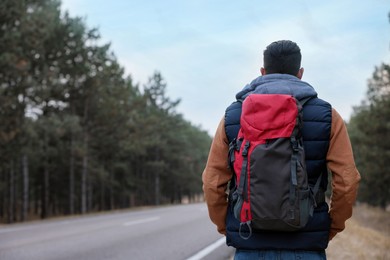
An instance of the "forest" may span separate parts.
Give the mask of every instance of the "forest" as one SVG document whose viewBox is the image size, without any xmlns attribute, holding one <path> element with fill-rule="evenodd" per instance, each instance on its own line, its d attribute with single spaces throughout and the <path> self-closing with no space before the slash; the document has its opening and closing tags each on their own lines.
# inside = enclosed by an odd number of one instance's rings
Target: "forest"
<svg viewBox="0 0 390 260">
<path fill-rule="evenodd" d="M 176 109 L 180 101 L 169 98 L 166 93 L 167 83 L 158 71 L 152 72 L 149 80 L 142 85 L 133 83 L 131 76 L 125 74 L 109 44 L 101 44 L 99 30 L 88 28 L 84 20 L 60 11 L 61 3 L 55 0 L 5 0 L 0 2 L 0 196 L 0 222 L 8 223 L 55 216 L 86 213 L 126 208 L 143 205 L 156 205 L 170 203 L 180 203 L 184 197 L 191 200 L 202 193 L 201 175 L 207 156 L 211 138 L 206 131 L 186 120 Z"/>
<path fill-rule="evenodd" d="M 109 45 L 102 43 L 98 29 L 88 27 L 83 19 L 61 11 L 61 2 L 57 0 L 1 0 L 0 8 L 0 223 L 11 223 L 56 216 L 80 214 L 149 205 L 181 203 L 183 199 L 195 200 L 202 192 L 201 174 L 206 161 L 211 140 L 207 132 L 189 122 L 177 110 L 180 100 L 172 100 L 167 94 L 168 85 L 160 71 L 152 72 L 148 81 L 141 84 L 133 82 L 131 75 L 127 75 Z M 357 166 L 362 176 L 358 197 L 359 201 L 386 208 L 390 202 L 390 63 L 383 63 L 374 69 L 372 77 L 368 79 L 366 96 L 359 105 L 355 106 L 353 114 L 347 123 Z"/>
<path fill-rule="evenodd" d="M 372 76 L 368 81 L 368 85 L 365 99 L 358 106 L 354 107 L 354 112 L 347 126 L 354 152 L 355 162 L 362 178 L 359 188 L 358 197 L 359 201 L 368 203 L 375 206 L 379 206 L 384 209 L 390 206 L 390 63 L 384 63 L 376 67 Z"/>
</svg>

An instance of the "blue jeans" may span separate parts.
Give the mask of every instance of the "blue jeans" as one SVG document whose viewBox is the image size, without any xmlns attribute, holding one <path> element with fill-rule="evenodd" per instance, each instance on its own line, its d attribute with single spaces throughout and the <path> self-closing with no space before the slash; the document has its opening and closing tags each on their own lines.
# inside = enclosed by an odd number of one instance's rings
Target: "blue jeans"
<svg viewBox="0 0 390 260">
<path fill-rule="evenodd" d="M 307 251 L 295 250 L 297 251 L 291 250 L 243 250 L 237 249 L 233 260 L 261 260 L 259 259 L 268 260 L 297 260 L 295 259 L 304 260 L 326 260 L 326 256 L 325 251 Z"/>
</svg>

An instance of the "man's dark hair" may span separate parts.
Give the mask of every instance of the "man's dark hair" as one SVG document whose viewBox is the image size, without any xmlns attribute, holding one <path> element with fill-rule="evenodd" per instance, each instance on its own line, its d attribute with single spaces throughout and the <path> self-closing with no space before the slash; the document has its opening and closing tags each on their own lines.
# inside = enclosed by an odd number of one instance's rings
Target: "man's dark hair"
<svg viewBox="0 0 390 260">
<path fill-rule="evenodd" d="M 279 73 L 284 74 L 290 74 L 296 76 L 301 66 L 301 54 L 299 46 L 294 42 L 287 40 L 281 40 L 272 43 L 266 47 L 263 53 L 264 61 L 264 68 L 267 74 Z"/>
</svg>

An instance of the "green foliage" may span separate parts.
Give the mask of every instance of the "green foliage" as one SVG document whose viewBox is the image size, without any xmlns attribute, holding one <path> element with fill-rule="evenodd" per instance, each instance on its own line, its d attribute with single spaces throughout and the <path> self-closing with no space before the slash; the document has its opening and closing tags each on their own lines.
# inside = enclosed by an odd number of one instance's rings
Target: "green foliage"
<svg viewBox="0 0 390 260">
<path fill-rule="evenodd" d="M 359 192 L 359 199 L 374 205 L 385 207 L 390 203 L 390 112 L 390 66 L 386 64 L 382 64 L 381 66 L 376 68 L 372 78 L 368 81 L 367 100 L 363 101 L 361 105 L 355 108 L 353 115 L 348 126 L 356 160 L 357 166 L 362 175 L 362 179 Z"/>
<path fill-rule="evenodd" d="M 211 139 L 208 134 L 184 119 L 176 110 L 180 100 L 172 101 L 166 94 L 167 84 L 159 72 L 155 72 L 143 88 L 133 83 L 130 76 L 126 77 L 123 69 L 110 49 L 109 44 L 98 44 L 99 34 L 96 29 L 88 29 L 83 20 L 60 13 L 60 3 L 55 0 L 5 0 L 0 2 L 0 57 L 0 167 L 0 220 L 11 222 L 21 220 L 21 203 L 27 203 L 29 217 L 38 216 L 44 218 L 54 215 L 69 214 L 128 207 L 138 205 L 180 202 L 183 196 L 191 197 L 201 193 L 201 172 L 206 160 Z"/>
</svg>

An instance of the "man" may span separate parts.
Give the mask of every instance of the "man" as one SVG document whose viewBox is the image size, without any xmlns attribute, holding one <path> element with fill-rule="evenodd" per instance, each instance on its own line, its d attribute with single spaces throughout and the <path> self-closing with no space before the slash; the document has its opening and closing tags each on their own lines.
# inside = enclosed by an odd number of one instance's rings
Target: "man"
<svg viewBox="0 0 390 260">
<path fill-rule="evenodd" d="M 251 93 L 264 94 L 287 94 L 292 95 L 299 100 L 311 98 L 305 104 L 303 110 L 303 140 L 306 154 L 305 158 L 310 186 L 314 186 L 318 178 L 322 176 L 320 184 L 322 195 L 328 188 L 328 173 L 332 175 L 332 194 L 330 200 L 330 209 L 324 198 L 320 199 L 316 198 L 317 206 L 307 225 L 299 231 L 289 232 L 255 230 L 249 239 L 244 239 L 239 236 L 239 221 L 235 219 L 228 197 L 228 184 L 233 176 L 233 171 L 229 169 L 227 160 L 230 141 L 236 137 L 239 129 L 241 106 L 236 102 L 227 108 L 225 115 L 218 127 L 212 143 L 207 163 L 202 176 L 204 192 L 210 218 L 220 233 L 226 235 L 227 244 L 236 248 L 235 259 L 326 259 L 325 250 L 330 240 L 338 233 L 344 230 L 346 220 L 351 217 L 353 204 L 355 202 L 360 175 L 355 166 L 352 150 L 347 131 L 343 120 L 335 109 L 327 102 L 318 98 L 316 92 L 312 86 L 301 80 L 304 71 L 301 67 L 301 52 L 297 44 L 291 41 L 284 40 L 271 43 L 264 51 L 264 65 L 261 69 L 261 76 L 255 79 L 236 95 L 237 100 L 243 100 Z"/>
</svg>

